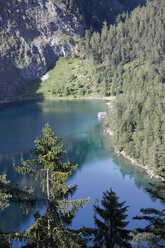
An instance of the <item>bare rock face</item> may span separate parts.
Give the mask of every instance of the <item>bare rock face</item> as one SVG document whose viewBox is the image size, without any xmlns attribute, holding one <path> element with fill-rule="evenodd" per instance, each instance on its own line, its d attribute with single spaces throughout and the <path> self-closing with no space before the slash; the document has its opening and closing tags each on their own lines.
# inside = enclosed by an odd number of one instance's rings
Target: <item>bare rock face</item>
<svg viewBox="0 0 165 248">
<path fill-rule="evenodd" d="M 27 83 L 45 74 L 49 66 L 53 64 L 57 60 L 59 56 L 68 56 L 74 46 L 72 36 L 75 35 L 84 36 L 84 24 L 79 21 L 77 16 L 72 13 L 72 15 L 68 12 L 66 7 L 61 0 L 0 0 L 0 99 L 2 100 L 15 95 L 18 87 Z"/>
</svg>

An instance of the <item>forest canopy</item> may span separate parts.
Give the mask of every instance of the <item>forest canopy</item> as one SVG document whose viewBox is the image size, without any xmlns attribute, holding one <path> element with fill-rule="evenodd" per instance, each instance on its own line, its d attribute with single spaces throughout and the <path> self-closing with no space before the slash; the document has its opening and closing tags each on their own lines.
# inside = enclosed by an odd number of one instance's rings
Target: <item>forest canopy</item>
<svg viewBox="0 0 165 248">
<path fill-rule="evenodd" d="M 142 7 L 137 7 L 130 15 L 126 14 L 119 15 L 115 24 L 110 26 L 104 23 L 101 33 L 95 32 L 92 34 L 87 30 L 85 39 L 82 41 L 80 49 L 82 55 L 88 61 L 92 61 L 94 78 L 91 87 L 91 91 L 97 94 L 101 92 L 105 95 L 116 95 L 118 96 L 109 117 L 107 124 L 111 129 L 112 126 L 115 137 L 115 145 L 118 151 L 124 150 L 128 155 L 134 158 L 139 162 L 161 173 L 161 171 L 165 166 L 165 97 L 165 55 L 165 0 L 156 0 L 154 1 L 148 1 L 146 6 Z"/>
</svg>

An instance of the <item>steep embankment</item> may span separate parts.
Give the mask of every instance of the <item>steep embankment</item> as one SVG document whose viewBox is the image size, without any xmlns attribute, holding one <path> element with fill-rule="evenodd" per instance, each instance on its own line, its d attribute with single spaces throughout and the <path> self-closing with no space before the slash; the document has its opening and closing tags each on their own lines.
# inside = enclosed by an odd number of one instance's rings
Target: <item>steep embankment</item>
<svg viewBox="0 0 165 248">
<path fill-rule="evenodd" d="M 22 1 L 18 0 L 13 1 L 9 0 L 4 1 L 0 0 L 0 99 L 4 99 L 9 96 L 14 96 L 16 93 L 17 87 L 23 85 L 28 82 L 39 77 L 45 73 L 50 65 L 56 61 L 59 56 L 67 56 L 73 47 L 73 43 L 72 36 L 75 34 L 82 36 L 84 35 L 84 24 L 78 20 L 78 17 L 72 13 L 72 15 L 68 13 L 66 6 L 58 0 L 54 1 L 50 0 L 26 0 Z"/>
</svg>

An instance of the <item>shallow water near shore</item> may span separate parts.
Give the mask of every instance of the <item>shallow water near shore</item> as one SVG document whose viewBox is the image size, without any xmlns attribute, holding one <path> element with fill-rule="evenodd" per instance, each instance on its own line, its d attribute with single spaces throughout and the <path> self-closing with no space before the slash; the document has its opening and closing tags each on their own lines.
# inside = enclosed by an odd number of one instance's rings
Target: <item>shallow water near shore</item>
<svg viewBox="0 0 165 248">
<path fill-rule="evenodd" d="M 17 164 L 22 155 L 28 158 L 27 150 L 33 146 L 35 138 L 41 134 L 42 127 L 48 122 L 56 135 L 62 137 L 62 141 L 67 151 L 66 159 L 72 162 L 76 162 L 78 166 L 77 172 L 70 178 L 69 184 L 78 184 L 78 189 L 73 199 L 92 197 L 86 207 L 80 210 L 73 222 L 73 228 L 78 228 L 85 225 L 89 227 L 94 226 L 93 219 L 93 206 L 96 200 L 101 200 L 103 191 L 113 189 L 119 197 L 119 201 L 125 201 L 128 206 L 128 220 L 130 220 L 129 228 L 133 228 L 137 226 L 143 226 L 145 222 L 139 222 L 131 219 L 133 216 L 138 215 L 140 209 L 150 207 L 161 209 L 164 207 L 159 200 L 151 199 L 150 195 L 146 192 L 145 188 L 152 180 L 147 177 L 142 170 L 133 166 L 125 159 L 117 156 L 111 149 L 111 141 L 110 136 L 103 132 L 102 123 L 97 117 L 97 112 L 109 111 L 105 100 L 79 100 L 74 101 L 70 100 L 57 101 L 48 100 L 44 101 L 20 104 L 11 104 L 0 110 L 0 173 L 6 173 L 8 181 L 10 179 L 12 186 L 16 184 L 22 188 L 26 185 L 35 187 L 35 193 L 40 196 L 39 184 L 35 182 L 31 176 L 23 177 L 14 171 L 12 165 L 15 161 Z M 23 210 L 15 204 L 11 204 L 11 206 L 4 211 L 0 213 L 0 230 L 7 232 L 10 231 L 22 231 L 28 228 L 34 221 L 33 215 L 36 210 L 29 210 L 28 215 L 23 215 Z M 36 208 L 43 212 L 42 206 L 39 203 Z"/>
</svg>

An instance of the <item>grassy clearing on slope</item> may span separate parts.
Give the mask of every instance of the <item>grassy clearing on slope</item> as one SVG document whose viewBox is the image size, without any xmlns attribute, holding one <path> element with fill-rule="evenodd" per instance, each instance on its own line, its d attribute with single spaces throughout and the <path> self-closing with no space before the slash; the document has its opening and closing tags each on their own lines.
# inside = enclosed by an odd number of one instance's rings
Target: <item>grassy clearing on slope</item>
<svg viewBox="0 0 165 248">
<path fill-rule="evenodd" d="M 83 60 L 79 58 L 60 58 L 56 63 L 55 67 L 48 72 L 47 71 L 48 78 L 43 81 L 42 78 L 34 81 L 23 87 L 19 90 L 18 94 L 22 96 L 29 97 L 41 96 L 44 98 L 66 97 L 73 98 L 93 95 L 94 88 L 93 83 L 94 77 L 91 69 L 92 65 L 91 65 L 90 61 Z"/>
</svg>

